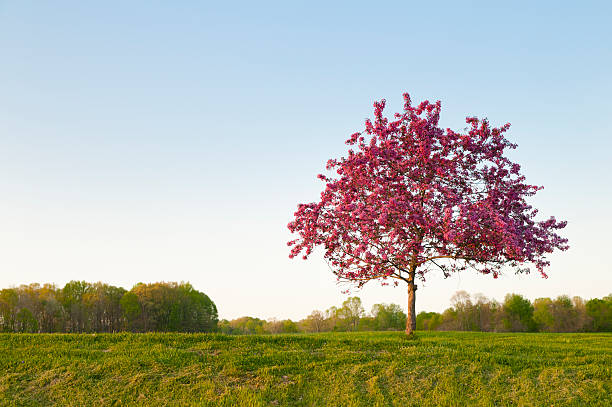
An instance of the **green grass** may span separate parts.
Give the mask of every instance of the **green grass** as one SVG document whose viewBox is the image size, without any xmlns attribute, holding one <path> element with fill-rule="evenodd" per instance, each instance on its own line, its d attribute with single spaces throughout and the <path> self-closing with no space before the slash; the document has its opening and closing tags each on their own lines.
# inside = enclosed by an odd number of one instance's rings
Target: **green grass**
<svg viewBox="0 0 612 407">
<path fill-rule="evenodd" d="M 559 406 L 611 405 L 612 334 L 511 334 L 420 332 L 415 340 L 407 340 L 402 333 L 335 333 L 304 335 L 254 336 L 233 336 L 198 334 L 0 334 L 0 405 L 80 405 L 218 405 L 273 406 L 277 405 L 334 406 L 417 406 L 437 405 L 504 406 L 526 405 Z"/>
</svg>

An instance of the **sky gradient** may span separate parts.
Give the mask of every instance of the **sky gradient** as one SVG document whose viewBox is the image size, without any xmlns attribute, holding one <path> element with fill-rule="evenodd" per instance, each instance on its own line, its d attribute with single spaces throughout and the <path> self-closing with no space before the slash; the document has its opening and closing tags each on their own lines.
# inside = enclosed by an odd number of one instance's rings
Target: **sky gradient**
<svg viewBox="0 0 612 407">
<path fill-rule="evenodd" d="M 299 202 L 316 201 L 323 185 L 315 176 L 324 170 L 326 160 L 346 153 L 344 141 L 372 115 L 372 101 L 387 98 L 389 115 L 402 108 L 402 93 L 408 91 L 414 100 L 442 100 L 441 126 L 461 130 L 466 116 L 488 117 L 493 124 L 513 123 L 507 137 L 520 146 L 510 156 L 521 165 L 529 183 L 546 186 L 532 201 L 543 216 L 554 215 L 569 222 L 563 234 L 570 239 L 570 251 L 550 256 L 549 278 L 508 274 L 498 279 L 466 273 L 446 279 L 434 274 L 417 292 L 417 310 L 443 311 L 455 291 L 461 289 L 502 300 L 505 293 L 516 292 L 531 298 L 564 294 L 593 298 L 612 293 L 612 267 L 609 258 L 612 198 L 611 122 L 612 8 L 604 2 L 567 3 L 561 2 L 515 3 L 496 8 L 489 2 L 386 3 L 266 2 L 251 3 L 193 2 L 56 2 L 0 1 L 0 287 L 36 282 L 101 281 L 129 288 L 137 282 L 188 281 L 215 300 L 222 318 L 247 316 L 301 319 L 314 310 L 340 304 L 347 297 L 319 254 L 306 261 L 289 259 L 286 243 L 291 237 L 286 227 Z M 406 290 L 372 284 L 354 291 L 369 309 L 374 303 L 394 302 L 406 307 Z"/>
</svg>

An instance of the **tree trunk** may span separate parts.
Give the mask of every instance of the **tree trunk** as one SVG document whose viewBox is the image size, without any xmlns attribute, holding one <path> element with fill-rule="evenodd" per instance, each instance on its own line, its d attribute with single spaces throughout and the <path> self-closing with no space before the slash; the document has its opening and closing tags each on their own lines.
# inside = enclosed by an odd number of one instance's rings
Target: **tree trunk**
<svg viewBox="0 0 612 407">
<path fill-rule="evenodd" d="M 415 303 L 417 286 L 415 285 L 414 280 L 408 283 L 408 303 L 406 325 L 406 335 L 412 335 L 416 330 L 416 318 Z"/>
</svg>

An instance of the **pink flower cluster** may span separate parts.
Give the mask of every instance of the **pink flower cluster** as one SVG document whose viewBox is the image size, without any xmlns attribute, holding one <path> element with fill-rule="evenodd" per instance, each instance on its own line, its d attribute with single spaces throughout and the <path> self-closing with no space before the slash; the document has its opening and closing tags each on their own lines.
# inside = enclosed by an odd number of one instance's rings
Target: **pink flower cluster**
<svg viewBox="0 0 612 407">
<path fill-rule="evenodd" d="M 424 281 L 427 272 L 438 269 L 446 276 L 468 268 L 497 277 L 505 266 L 520 272 L 529 272 L 529 264 L 534 265 L 545 278 L 544 268 L 549 265 L 545 255 L 557 249 L 566 250 L 568 241 L 557 234 L 567 224 L 552 217 L 544 221 L 536 221 L 537 210 L 527 203 L 527 198 L 534 195 L 541 187 L 526 184 L 519 165 L 512 162 L 504 155 L 505 150 L 517 148 L 503 137 L 510 124 L 494 129 L 486 120 L 467 117 L 468 128 L 464 134 L 438 127 L 441 104 L 425 101 L 413 107 L 409 95 L 404 93 L 404 113 L 396 113 L 392 121 L 383 116 L 385 100 L 374 103 L 374 121 L 366 120 L 365 131 L 351 135 L 346 143 L 354 148 L 348 151 L 348 156 L 328 161 L 327 168 L 338 174 L 332 178 L 324 175 L 318 176 L 326 185 L 319 202 L 300 204 L 288 228 L 299 237 L 289 242 L 292 258 L 301 254 L 305 260 L 316 246 L 323 246 L 327 259 L 338 278 L 355 282 L 360 286 L 371 280 L 392 278 L 414 283 L 415 276 Z"/>
</svg>

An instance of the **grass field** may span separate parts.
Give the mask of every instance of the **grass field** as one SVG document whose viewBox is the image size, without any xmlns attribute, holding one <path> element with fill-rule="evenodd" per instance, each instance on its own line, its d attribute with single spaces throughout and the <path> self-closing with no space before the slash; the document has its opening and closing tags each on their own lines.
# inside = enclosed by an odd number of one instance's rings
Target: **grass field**
<svg viewBox="0 0 612 407">
<path fill-rule="evenodd" d="M 416 339 L 408 340 L 400 332 L 387 333 L 332 333 L 307 335 L 251 336 L 234 336 L 195 334 L 0 334 L 0 405 L 144 405 L 211 405 L 280 406 L 284 405 L 351 406 L 409 406 L 442 405 L 506 406 L 523 405 L 561 406 L 612 405 L 612 334 L 510 334 L 421 332 Z"/>
</svg>

